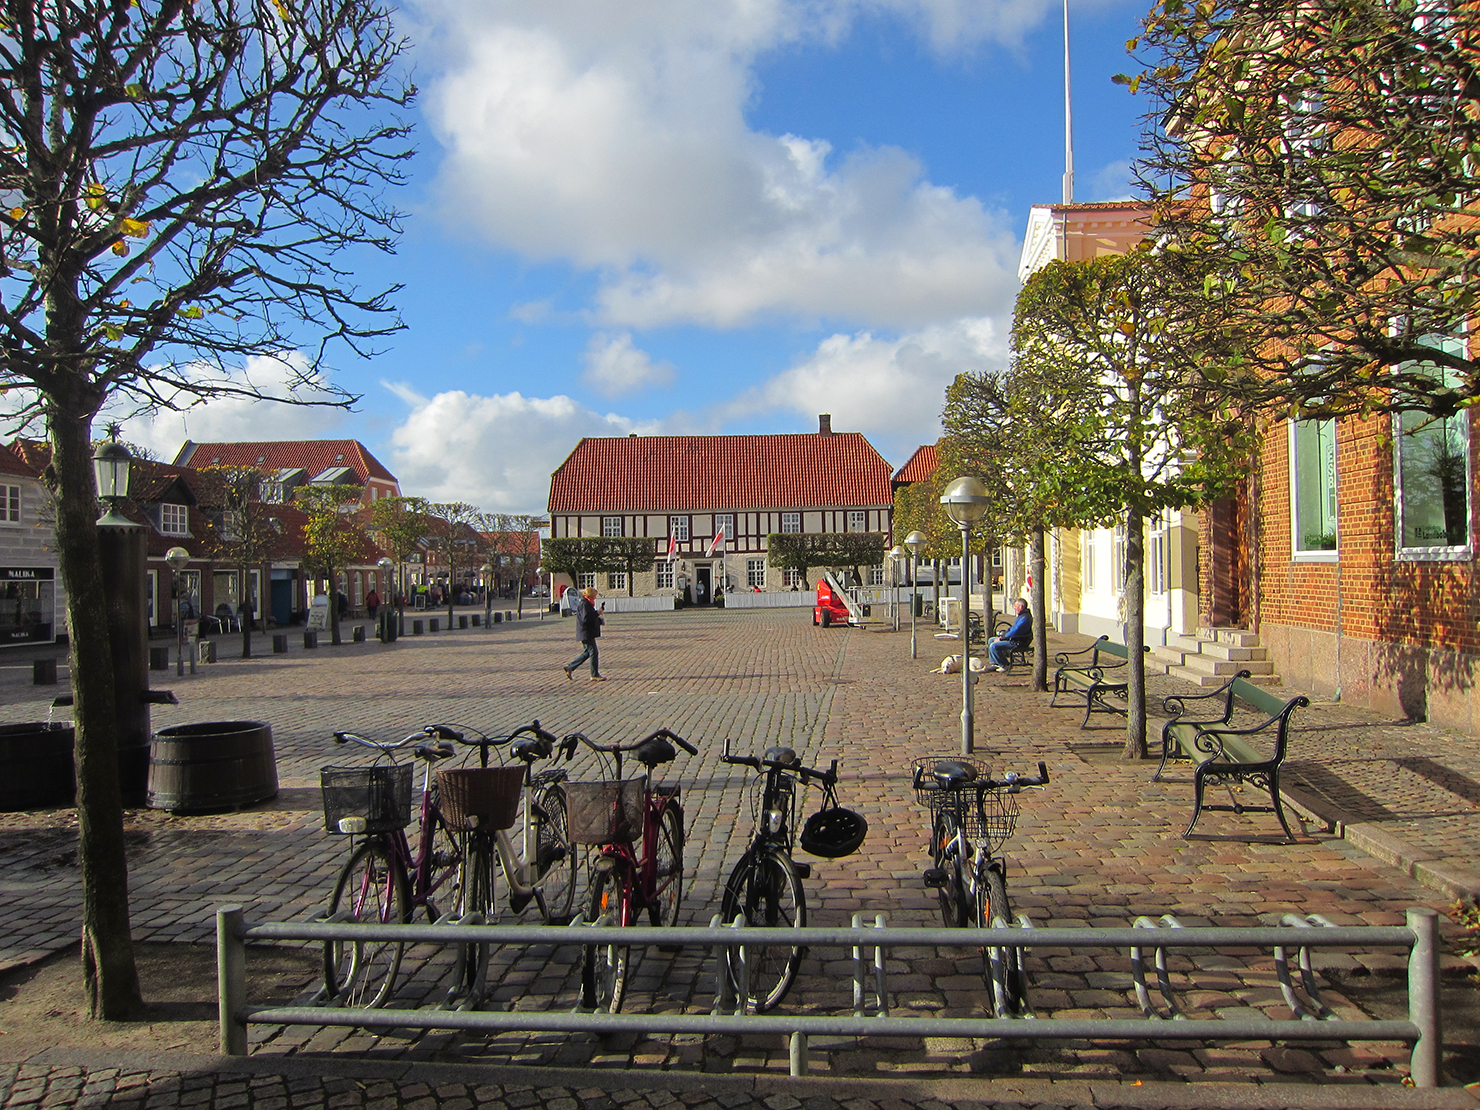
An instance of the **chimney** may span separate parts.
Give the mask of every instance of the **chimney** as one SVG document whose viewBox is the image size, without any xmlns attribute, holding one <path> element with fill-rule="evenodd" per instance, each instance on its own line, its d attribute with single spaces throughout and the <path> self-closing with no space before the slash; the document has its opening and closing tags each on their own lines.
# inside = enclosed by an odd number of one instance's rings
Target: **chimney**
<svg viewBox="0 0 1480 1110">
<path fill-rule="evenodd" d="M 833 434 L 831 427 L 831 418 L 830 414 L 819 414 L 819 435 L 825 436 L 829 436 Z"/>
</svg>

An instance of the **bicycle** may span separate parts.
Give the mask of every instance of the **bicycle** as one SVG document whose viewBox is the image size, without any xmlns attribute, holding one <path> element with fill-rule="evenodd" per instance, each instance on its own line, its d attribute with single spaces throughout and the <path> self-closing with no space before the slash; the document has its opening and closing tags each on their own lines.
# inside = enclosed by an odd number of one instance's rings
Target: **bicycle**
<svg viewBox="0 0 1480 1110">
<path fill-rule="evenodd" d="M 1012 923 L 1004 860 L 999 852 L 1013 833 L 1019 809 L 1017 796 L 1024 787 L 1043 787 L 1050 780 L 1044 763 L 1040 761 L 1036 779 L 1008 771 L 1000 781 L 992 779 L 985 764 L 957 757 L 917 759 L 913 765 L 912 782 L 918 801 L 930 808 L 932 865 L 924 874 L 925 886 L 937 890 L 941 915 L 947 927 L 994 928 Z M 990 946 L 983 947 L 983 977 L 992 993 L 997 1017 L 1020 1011 L 1024 1003 L 1026 988 L 1019 948 Z"/>
<path fill-rule="evenodd" d="M 581 733 L 572 733 L 561 742 L 565 760 L 572 758 L 579 742 L 597 754 L 603 769 L 603 782 L 566 782 L 571 842 L 598 849 L 591 862 L 587 922 L 631 926 L 644 909 L 652 925 L 674 924 L 682 895 L 684 828 L 678 787 L 652 783 L 653 769 L 676 758 L 675 744 L 690 755 L 698 755 L 696 747 L 667 729 L 660 729 L 632 744 L 599 745 Z M 626 990 L 630 956 L 628 946 L 614 942 L 586 946 L 582 972 L 582 1005 L 618 1013 Z M 630 752 L 645 769 L 641 779 L 622 779 L 623 754 Z M 640 840 L 641 854 L 633 850 Z"/>
<path fill-rule="evenodd" d="M 765 775 L 760 791 L 752 799 L 757 828 L 751 842 L 730 875 L 723 893 L 721 916 L 726 923 L 741 915 L 748 926 L 803 928 L 806 924 L 806 906 L 802 880 L 810 876 L 811 865 L 793 860 L 795 791 L 797 782 L 819 782 L 834 804 L 809 818 L 808 831 L 828 823 L 836 826 L 823 831 L 827 842 L 814 842 L 804 833 L 803 848 L 834 858 L 852 853 L 863 842 L 867 826 L 860 816 L 836 807 L 837 760 L 826 772 L 803 766 L 793 748 L 773 745 L 760 757 L 731 755 L 727 740 L 721 762 L 750 767 Z M 727 972 L 735 989 L 756 1012 L 764 1012 L 779 1004 L 790 990 L 806 950 L 803 945 L 746 945 L 744 953 L 727 948 Z M 740 960 L 745 960 L 745 975 L 741 974 Z"/>
</svg>

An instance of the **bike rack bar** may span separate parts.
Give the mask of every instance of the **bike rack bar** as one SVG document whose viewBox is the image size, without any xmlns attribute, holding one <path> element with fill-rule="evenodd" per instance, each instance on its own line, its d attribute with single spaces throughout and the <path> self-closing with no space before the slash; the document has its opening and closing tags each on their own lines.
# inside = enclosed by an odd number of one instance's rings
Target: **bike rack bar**
<svg viewBox="0 0 1480 1110">
<path fill-rule="evenodd" d="M 1438 986 L 1439 960 L 1437 912 L 1425 906 L 1407 909 L 1406 922 L 1415 939 L 1408 958 L 1409 1022 L 1418 1028 L 1419 1036 L 1413 1047 L 1411 1061 L 1411 1079 L 1416 1087 L 1438 1087 L 1442 1082 L 1442 1023 Z"/>
<path fill-rule="evenodd" d="M 247 1049 L 247 1024 L 243 1015 L 246 1009 L 245 938 L 244 909 L 239 905 L 227 905 L 217 909 L 217 956 L 219 1024 L 221 1051 L 223 1055 L 245 1056 Z"/>
<path fill-rule="evenodd" d="M 1181 1010 L 1171 990 L 1170 977 L 1166 959 L 1166 950 L 1163 946 L 1156 949 L 1155 962 L 1159 991 L 1166 1005 L 1166 1014 L 1159 1012 L 1151 1001 L 1145 982 L 1145 968 L 1140 946 L 1130 948 L 1133 979 L 1138 1002 L 1145 1018 L 1163 1020 L 1186 1020 L 1185 1014 Z M 1141 929 L 1157 930 L 1163 927 L 1148 916 L 1141 916 L 1135 919 L 1134 926 Z M 1166 914 L 1159 919 L 1169 929 L 1180 929 L 1184 927 L 1173 915 Z"/>
<path fill-rule="evenodd" d="M 1286 946 L 1275 946 L 1273 950 L 1276 970 L 1282 993 L 1293 1014 L 1302 1020 L 1331 1020 L 1335 1015 L 1321 998 L 1311 964 L 1308 947 L 1302 945 L 1298 950 L 1298 960 L 1301 974 L 1302 988 L 1310 1004 L 1301 1001 L 1295 992 L 1290 975 Z M 1281 918 L 1284 924 L 1297 929 L 1326 928 L 1335 926 L 1320 915 L 1301 916 L 1294 914 L 1286 914 Z"/>
<path fill-rule="evenodd" d="M 876 996 L 875 1007 L 880 1016 L 889 1016 L 885 948 L 880 945 L 873 945 L 874 987 Z M 867 975 L 864 969 L 863 951 L 866 946 L 861 941 L 852 947 L 852 954 L 854 970 L 854 1015 L 860 1017 L 865 1016 L 867 1008 L 865 999 Z M 884 914 L 877 914 L 872 925 L 866 925 L 863 920 L 864 915 L 860 912 L 852 915 L 851 924 L 855 930 L 887 928 Z"/>
</svg>

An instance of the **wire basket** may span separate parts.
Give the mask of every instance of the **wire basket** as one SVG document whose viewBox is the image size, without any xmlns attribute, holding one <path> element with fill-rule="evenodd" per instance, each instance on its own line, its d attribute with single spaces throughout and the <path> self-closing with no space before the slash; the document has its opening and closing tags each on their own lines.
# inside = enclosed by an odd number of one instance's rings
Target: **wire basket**
<svg viewBox="0 0 1480 1110">
<path fill-rule="evenodd" d="M 992 852 L 998 851 L 1013 834 L 1020 810 L 1018 796 L 1003 786 L 989 786 L 984 783 L 971 782 L 952 788 L 942 787 L 930 776 L 935 764 L 947 759 L 974 767 L 983 779 L 990 773 L 987 765 L 978 761 L 954 756 L 917 759 L 913 765 L 921 770 L 916 793 L 919 803 L 930 806 L 932 826 L 941 814 L 949 814 L 964 830 L 968 838 L 986 842 Z"/>
<path fill-rule="evenodd" d="M 590 845 L 633 842 L 641 835 L 644 803 L 644 786 L 642 778 L 609 782 L 568 782 L 564 784 L 568 807 L 568 831 L 571 843 Z"/>
<path fill-rule="evenodd" d="M 327 767 L 320 770 L 326 832 L 340 834 L 339 821 L 349 816 L 366 819 L 365 833 L 378 833 L 406 827 L 410 823 L 413 768 L 411 764 L 382 763 L 366 767 Z"/>
<path fill-rule="evenodd" d="M 524 771 L 521 766 L 438 769 L 437 774 L 439 793 L 439 808 L 448 825 L 456 829 L 470 829 L 469 818 L 476 817 L 478 826 L 494 829 L 509 829 L 516 823 L 521 800 Z"/>
</svg>

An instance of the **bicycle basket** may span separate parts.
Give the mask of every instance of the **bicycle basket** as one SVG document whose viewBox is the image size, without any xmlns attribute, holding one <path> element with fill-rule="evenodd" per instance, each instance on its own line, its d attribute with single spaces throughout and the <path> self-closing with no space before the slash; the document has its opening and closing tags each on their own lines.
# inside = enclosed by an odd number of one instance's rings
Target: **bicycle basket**
<svg viewBox="0 0 1480 1110">
<path fill-rule="evenodd" d="M 956 755 L 941 755 L 919 758 L 914 761 L 912 767 L 912 782 L 918 782 L 916 789 L 917 803 L 934 808 L 940 795 L 948 792 L 933 776 L 933 770 L 938 763 L 947 762 L 962 764 L 974 768 L 979 778 L 984 778 L 990 775 L 989 765 L 984 762 Z M 971 789 L 968 783 L 964 788 Z"/>
<path fill-rule="evenodd" d="M 457 829 L 469 828 L 469 817 L 476 817 L 480 826 L 493 829 L 508 829 L 516 823 L 522 795 L 523 768 L 517 765 L 504 767 L 473 767 L 438 769 L 437 776 L 440 797 L 439 808 L 448 825 Z"/>
<path fill-rule="evenodd" d="M 570 841 L 575 844 L 598 845 L 633 842 L 642 833 L 644 794 L 642 778 L 610 782 L 568 782 L 564 785 L 568 806 L 568 829 Z"/>
<path fill-rule="evenodd" d="M 327 767 L 320 770 L 326 832 L 340 834 L 339 821 L 347 817 L 363 817 L 367 822 L 365 831 L 371 833 L 386 832 L 405 827 L 410 823 L 412 782 L 414 769 L 411 764 L 381 764 L 364 767 Z"/>
</svg>

